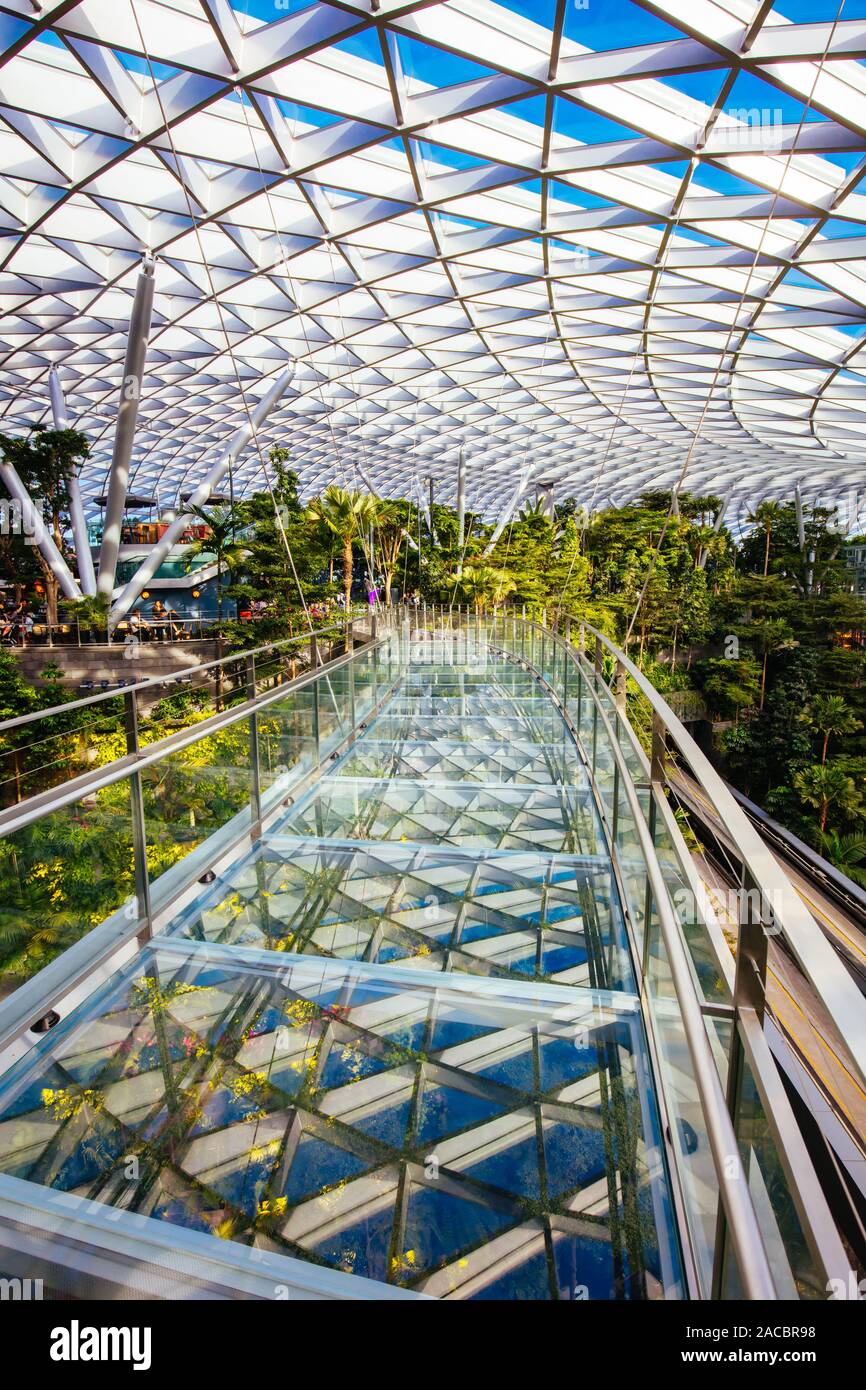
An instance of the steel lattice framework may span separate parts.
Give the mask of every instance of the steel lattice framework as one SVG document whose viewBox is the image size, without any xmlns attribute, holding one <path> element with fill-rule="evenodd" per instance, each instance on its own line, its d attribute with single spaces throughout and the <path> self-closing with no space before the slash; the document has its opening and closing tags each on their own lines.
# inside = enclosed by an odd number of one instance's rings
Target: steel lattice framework
<svg viewBox="0 0 866 1390">
<path fill-rule="evenodd" d="M 143 252 L 157 257 L 155 303 L 130 484 L 169 505 L 195 482 L 292 356 L 299 363 L 291 388 L 234 470 L 237 490 L 261 485 L 261 452 L 274 442 L 288 443 L 306 493 L 363 476 L 388 495 L 433 476 L 439 499 L 454 500 L 460 448 L 466 455 L 468 504 L 496 517 L 521 477 L 595 504 L 674 483 L 688 463 L 686 487 L 732 493 L 742 506 L 762 494 L 841 493 L 858 486 L 866 457 L 866 198 L 859 190 L 866 146 L 866 22 L 815 2 L 816 20 L 802 24 L 757 0 L 579 0 L 424 0 L 331 0 L 304 6 L 294 0 L 7 0 L 0 5 L 3 250 L 0 409 L 5 430 L 48 420 L 48 369 L 58 367 L 71 414 L 93 443 L 82 487 L 90 510 L 105 487 L 135 283 Z"/>
</svg>

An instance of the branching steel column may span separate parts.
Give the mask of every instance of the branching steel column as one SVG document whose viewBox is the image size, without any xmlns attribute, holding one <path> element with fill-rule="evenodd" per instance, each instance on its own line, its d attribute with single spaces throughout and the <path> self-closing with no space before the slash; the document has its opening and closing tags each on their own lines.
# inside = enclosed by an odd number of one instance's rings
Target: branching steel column
<svg viewBox="0 0 866 1390">
<path fill-rule="evenodd" d="M 12 499 L 19 504 L 24 532 L 38 546 L 58 581 L 65 597 L 79 602 L 83 596 L 80 588 L 44 522 L 42 511 L 35 506 L 26 488 L 13 466 L 7 462 L 0 462 L 0 475 Z"/>
<path fill-rule="evenodd" d="M 801 492 L 799 484 L 796 484 L 794 491 L 796 516 L 798 535 L 798 541 L 801 552 L 805 553 L 806 543 L 804 517 Z"/>
<path fill-rule="evenodd" d="M 466 479 L 465 464 L 465 448 L 461 447 L 458 460 L 457 493 L 458 541 L 459 558 L 458 563 L 458 574 L 462 574 L 463 564 L 463 552 L 465 537 L 465 483 Z"/>
<path fill-rule="evenodd" d="M 139 273 L 130 321 L 106 503 L 103 535 L 99 558 L 97 593 L 110 598 L 114 588 L 117 560 L 128 486 L 129 472 L 151 322 L 154 288 L 154 261 L 146 256 Z"/>
<path fill-rule="evenodd" d="M 525 491 L 530 480 L 531 472 L 522 476 L 490 538 L 484 552 L 484 557 L 488 557 L 511 519 L 518 502 Z"/>
<path fill-rule="evenodd" d="M 73 471 L 67 481 L 70 501 L 70 513 L 80 586 L 85 596 L 93 596 L 96 592 L 95 575 L 78 475 Z M 70 428 L 68 411 L 56 368 L 52 367 L 49 373 L 49 390 L 55 429 L 66 430 Z"/>
<path fill-rule="evenodd" d="M 187 506 L 198 507 L 204 505 L 217 485 L 286 391 L 293 377 L 296 363 L 292 362 L 254 409 L 248 422 L 237 431 L 226 448 L 187 501 Z M 186 528 L 191 514 L 182 510 L 166 530 L 160 540 L 126 586 L 111 609 L 110 621 L 113 626 L 124 617 L 161 565 Z"/>
<path fill-rule="evenodd" d="M 555 508 L 553 486 L 551 483 L 541 483 L 541 488 L 544 498 L 547 515 L 552 524 L 555 520 Z"/>
<path fill-rule="evenodd" d="M 713 528 L 713 532 L 717 535 L 720 533 L 731 495 L 729 491 L 723 498 L 715 518 Z M 698 566 L 701 570 L 705 568 L 709 554 L 708 549 L 704 548 L 700 552 L 698 562 Z"/>
</svg>

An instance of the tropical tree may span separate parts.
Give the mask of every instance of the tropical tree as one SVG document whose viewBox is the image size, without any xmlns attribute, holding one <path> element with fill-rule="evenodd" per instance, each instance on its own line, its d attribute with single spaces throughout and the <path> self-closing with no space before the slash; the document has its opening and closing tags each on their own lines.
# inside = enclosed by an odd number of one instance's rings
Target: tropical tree
<svg viewBox="0 0 866 1390">
<path fill-rule="evenodd" d="M 843 767 L 832 761 L 828 763 L 812 765 L 795 774 L 792 784 L 801 801 L 816 808 L 819 814 L 819 830 L 821 834 L 825 833 L 829 813 L 832 808 L 851 819 L 862 812 L 862 794 L 851 777 Z"/>
<path fill-rule="evenodd" d="M 0 451 L 5 459 L 14 469 L 37 506 L 42 505 L 46 525 L 61 555 L 64 550 L 64 533 L 69 511 L 69 480 L 90 451 L 86 436 L 77 430 L 53 430 L 37 427 L 24 439 L 0 433 Z M 52 625 L 57 624 L 60 584 L 49 563 L 37 547 L 30 547 L 41 574 L 45 594 L 47 622 Z"/>
<path fill-rule="evenodd" d="M 820 833 L 818 844 L 821 851 L 839 870 L 861 886 L 866 887 L 866 832 L 861 831 L 845 834 L 833 831 Z"/>
<path fill-rule="evenodd" d="M 548 501 L 543 497 L 539 497 L 532 501 L 526 501 L 523 505 L 520 512 L 520 521 L 526 521 L 531 520 L 542 521 L 555 527 L 556 522 L 551 523 Z"/>
<path fill-rule="evenodd" d="M 414 517 L 414 509 L 410 503 L 401 500 L 380 500 L 376 506 L 375 536 L 376 546 L 375 559 L 384 579 L 386 605 L 390 606 L 393 580 L 405 549 L 408 544 Z"/>
<path fill-rule="evenodd" d="M 468 601 L 473 603 L 479 613 L 488 601 L 496 605 L 502 603 L 506 597 L 514 591 L 516 584 L 514 576 L 510 571 L 480 562 L 474 562 L 464 566 L 461 574 L 451 575 L 451 582 Z"/>
<path fill-rule="evenodd" d="M 353 543 L 367 533 L 376 520 L 376 501 L 371 494 L 345 489 L 333 483 L 311 505 L 309 511 L 311 519 L 322 524 L 343 542 L 343 581 L 346 611 L 350 610 L 353 564 Z"/>
<path fill-rule="evenodd" d="M 746 630 L 747 637 L 755 644 L 762 655 L 762 667 L 759 704 L 759 710 L 763 710 L 765 700 L 768 662 L 770 654 L 790 649 L 797 646 L 792 630 L 784 620 L 762 617 L 753 621 Z"/>
<path fill-rule="evenodd" d="M 786 509 L 783 504 L 770 500 L 764 500 L 748 516 L 749 521 L 764 530 L 765 540 L 763 574 L 766 579 L 768 574 L 770 553 L 773 531 L 775 527 L 785 514 Z"/>
<path fill-rule="evenodd" d="M 300 503 L 297 474 L 289 468 L 290 450 L 278 445 L 269 450 L 269 487 L 241 501 L 237 507 L 239 536 L 243 542 L 243 555 L 232 571 L 232 583 L 227 592 L 232 599 L 257 605 L 259 612 L 254 635 L 248 630 L 238 633 L 239 640 L 277 640 L 293 632 L 295 618 L 303 613 L 304 602 L 325 598 L 329 592 L 328 568 L 337 539 L 327 528 L 312 524 L 306 508 Z"/>
<path fill-rule="evenodd" d="M 238 516 L 236 507 L 223 505 L 211 507 L 189 505 L 184 509 L 207 527 L 209 534 L 192 542 L 185 554 L 185 565 L 188 572 L 192 568 L 194 560 L 199 557 L 213 557 L 216 563 L 217 620 L 221 625 L 223 609 L 223 577 L 240 559 L 244 552 L 244 546 L 237 541 Z"/>
<path fill-rule="evenodd" d="M 721 658 L 713 658 L 704 663 L 704 690 L 711 702 L 723 715 L 732 714 L 736 724 L 742 711 L 755 704 L 760 688 L 760 673 L 757 663 L 750 658 L 740 658 L 732 660 Z"/>
<path fill-rule="evenodd" d="M 809 726 L 823 737 L 821 765 L 826 765 L 830 736 L 840 736 L 854 733 L 863 727 L 862 721 L 856 717 L 844 697 L 830 694 L 816 697 L 807 711 L 806 717 Z"/>
</svg>

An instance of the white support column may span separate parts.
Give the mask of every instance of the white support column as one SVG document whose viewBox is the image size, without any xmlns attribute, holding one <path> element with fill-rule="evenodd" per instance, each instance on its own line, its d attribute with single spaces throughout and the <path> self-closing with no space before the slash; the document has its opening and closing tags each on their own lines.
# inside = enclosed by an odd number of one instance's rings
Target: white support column
<svg viewBox="0 0 866 1390">
<path fill-rule="evenodd" d="M 70 500 L 70 513 L 80 586 L 85 596 L 93 596 L 96 592 L 96 581 L 83 506 L 81 491 L 77 472 L 72 472 L 68 480 L 68 488 Z M 52 367 L 49 373 L 49 390 L 55 430 L 66 430 L 70 428 L 68 411 L 56 368 Z"/>
<path fill-rule="evenodd" d="M 552 525 L 555 521 L 555 508 L 553 488 L 553 484 L 545 482 L 540 485 L 545 501 L 546 513 Z"/>
<path fill-rule="evenodd" d="M 39 548 L 57 579 L 64 594 L 68 599 L 80 601 L 83 596 L 80 588 L 45 524 L 41 509 L 35 506 L 26 488 L 13 466 L 6 462 L 0 462 L 0 475 L 12 499 L 19 504 L 24 532 Z"/>
<path fill-rule="evenodd" d="M 461 445 L 458 461 L 457 488 L 458 547 L 461 553 L 461 561 L 465 537 L 465 484 L 466 480 L 465 461 L 465 449 Z"/>
<path fill-rule="evenodd" d="M 145 256 L 139 273 L 130 321 L 106 503 L 102 543 L 100 549 L 97 588 L 99 594 L 110 597 L 114 588 L 118 553 L 129 478 L 129 470 L 141 393 L 152 312 L 154 289 L 154 260 Z"/>
<path fill-rule="evenodd" d="M 531 470 L 522 476 L 491 536 L 484 551 L 485 558 L 490 554 L 509 522 L 520 499 L 528 486 L 531 476 Z"/>
<path fill-rule="evenodd" d="M 357 469 L 358 475 L 366 487 L 368 491 L 374 499 L 379 500 L 379 495 L 372 483 L 367 472 L 361 465 L 357 465 Z"/>
<path fill-rule="evenodd" d="M 418 496 L 420 510 L 424 517 L 430 534 L 432 535 L 432 518 L 427 501 L 424 495 L 424 490 L 416 474 L 415 479 L 415 484 Z"/>
<path fill-rule="evenodd" d="M 203 506 L 226 473 L 286 391 L 293 377 L 296 363 L 292 362 L 252 411 L 251 419 L 235 433 L 229 444 L 188 499 L 187 506 L 199 507 Z M 186 528 L 191 513 L 182 510 L 170 524 L 160 540 L 120 594 L 111 609 L 110 620 L 112 627 L 123 618 L 148 584 Z"/>
<path fill-rule="evenodd" d="M 799 484 L 796 484 L 794 490 L 796 517 L 798 533 L 798 541 L 801 552 L 805 552 L 806 543 L 804 517 L 803 511 L 802 498 Z"/>
<path fill-rule="evenodd" d="M 714 520 L 713 531 L 716 535 L 720 533 L 724 519 L 731 497 L 730 491 L 723 497 L 718 511 Z M 704 569 L 708 558 L 708 551 L 704 548 L 700 553 L 698 561 L 698 565 L 700 569 Z"/>
</svg>

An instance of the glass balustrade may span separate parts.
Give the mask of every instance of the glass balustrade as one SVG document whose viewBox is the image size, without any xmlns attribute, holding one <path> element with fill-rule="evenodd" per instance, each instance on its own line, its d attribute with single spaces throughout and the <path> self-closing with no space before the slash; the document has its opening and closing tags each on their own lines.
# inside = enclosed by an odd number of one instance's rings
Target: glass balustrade
<svg viewBox="0 0 866 1390">
<path fill-rule="evenodd" d="M 601 668 L 553 635 L 512 617 L 418 627 L 416 618 L 308 681 L 274 691 L 165 751 L 149 749 L 133 775 L 0 841 L 0 864 L 25 942 L 6 970 L 23 976 L 136 897 L 136 826 L 139 822 L 158 933 L 0 1080 L 0 1172 L 168 1223 L 442 1298 L 661 1298 L 739 1287 L 742 1274 L 729 1242 L 719 1254 L 719 1188 L 706 1113 L 669 951 L 672 908 L 702 1001 L 731 1001 L 699 909 L 681 910 L 693 883 L 649 784 L 648 763 Z M 753 1191 L 763 1182 L 762 1226 L 786 1288 L 812 1289 L 815 1277 L 758 1094 L 741 1073 L 738 1135 Z M 75 911 L 51 912 L 52 880 L 72 845 L 82 890 Z M 713 1019 L 715 1058 L 723 1074 L 730 1031 Z M 122 1176 L 131 1152 L 141 1161 L 134 1182 Z"/>
</svg>

